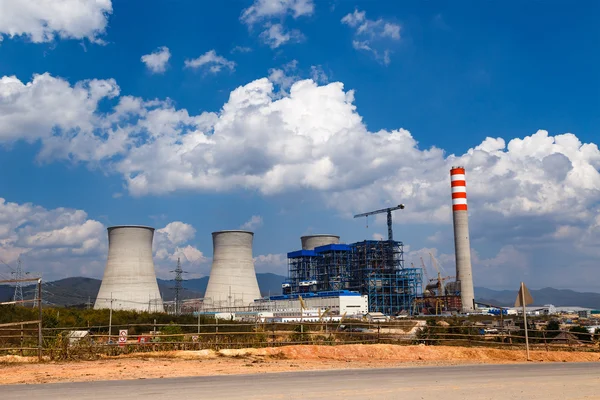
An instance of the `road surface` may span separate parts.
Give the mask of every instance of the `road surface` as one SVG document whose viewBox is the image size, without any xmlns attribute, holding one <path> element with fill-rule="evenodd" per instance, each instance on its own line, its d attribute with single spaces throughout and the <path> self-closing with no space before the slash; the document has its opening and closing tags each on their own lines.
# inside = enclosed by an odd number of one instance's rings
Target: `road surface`
<svg viewBox="0 0 600 400">
<path fill-rule="evenodd" d="M 3 400 L 23 399 L 27 400 L 50 399 L 142 399 L 146 400 L 221 399 L 233 400 L 244 399 L 400 399 L 404 400 L 421 399 L 439 399 L 450 400 L 479 399 L 600 399 L 600 363 L 557 363 L 550 364 L 472 365 L 468 366 L 338 370 L 282 373 L 140 380 L 0 386 L 0 396 Z"/>
</svg>

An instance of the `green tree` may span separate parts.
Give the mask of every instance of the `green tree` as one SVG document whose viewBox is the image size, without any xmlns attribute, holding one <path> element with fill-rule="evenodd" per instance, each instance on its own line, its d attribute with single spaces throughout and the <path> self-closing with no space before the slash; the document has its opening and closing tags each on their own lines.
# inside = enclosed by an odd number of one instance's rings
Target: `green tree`
<svg viewBox="0 0 600 400">
<path fill-rule="evenodd" d="M 545 330 L 549 332 L 558 333 L 558 332 L 560 329 L 560 325 L 558 321 L 556 320 L 552 320 L 548 322 L 548 323 Z M 554 331 L 556 331 L 557 332 L 552 332 Z"/>
<path fill-rule="evenodd" d="M 592 336 L 589 332 L 585 326 L 579 326 L 581 325 L 577 326 L 571 327 L 569 331 L 574 334 L 577 338 L 579 340 L 588 342 L 592 340 Z"/>
</svg>

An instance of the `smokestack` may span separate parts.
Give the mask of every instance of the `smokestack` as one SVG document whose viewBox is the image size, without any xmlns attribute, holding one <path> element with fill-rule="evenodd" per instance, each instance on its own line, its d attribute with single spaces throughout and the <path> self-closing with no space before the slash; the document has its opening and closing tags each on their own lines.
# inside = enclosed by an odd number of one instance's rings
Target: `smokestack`
<svg viewBox="0 0 600 400">
<path fill-rule="evenodd" d="M 255 271 L 252 253 L 253 233 L 248 231 L 235 230 L 212 232 L 213 242 L 213 261 L 205 297 L 205 305 L 219 307 L 238 307 L 251 305 L 255 299 L 261 298 Z"/>
<path fill-rule="evenodd" d="M 143 226 L 133 226 L 116 226 L 107 228 L 109 244 L 108 257 L 102 281 L 95 304 L 93 309 L 106 309 L 111 308 L 111 301 L 113 310 L 126 310 L 160 312 L 164 312 L 163 304 L 157 283 L 153 261 L 152 247 L 154 228 Z"/>
<path fill-rule="evenodd" d="M 323 234 L 315 234 L 317 235 L 302 236 L 301 239 L 302 246 L 302 250 L 313 250 L 317 247 L 323 246 L 331 244 L 339 244 L 340 237 L 335 235 Z"/>
<path fill-rule="evenodd" d="M 474 292 L 471 259 L 468 220 L 468 214 L 465 171 L 464 167 L 454 167 L 450 170 L 452 199 L 456 265 L 456 278 L 460 285 L 460 289 L 462 306 L 462 312 L 469 312 L 474 310 Z"/>
</svg>

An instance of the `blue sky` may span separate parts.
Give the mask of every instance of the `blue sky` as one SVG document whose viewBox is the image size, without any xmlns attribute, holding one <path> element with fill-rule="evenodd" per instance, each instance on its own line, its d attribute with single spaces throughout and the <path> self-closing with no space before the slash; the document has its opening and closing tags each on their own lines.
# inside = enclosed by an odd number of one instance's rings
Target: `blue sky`
<svg viewBox="0 0 600 400">
<path fill-rule="evenodd" d="M 352 214 L 404 202 L 408 209 L 395 214 L 395 237 L 407 244 L 409 263 L 433 251 L 450 273 L 454 268 L 448 168 L 458 162 L 467 167 L 475 284 L 510 289 L 523 279 L 532 287 L 552 286 L 596 291 L 600 281 L 594 274 L 599 258 L 600 153 L 597 148 L 600 113 L 600 49 L 599 4 L 593 1 L 464 2 L 421 2 L 274 0 L 212 2 L 196 1 L 90 1 L 75 10 L 72 0 L 61 0 L 67 7 L 29 10 L 16 0 L 0 0 L 0 78 L 0 199 L 0 258 L 12 265 L 19 254 L 29 268 L 53 278 L 75 275 L 101 276 L 106 250 L 105 226 L 119 224 L 149 224 L 159 229 L 155 246 L 158 275 L 166 278 L 176 255 L 186 254 L 186 269 L 199 277 L 210 269 L 211 231 L 240 228 L 254 217 L 256 270 L 285 273 L 285 252 L 298 249 L 302 233 L 336 233 L 349 242 L 386 234 L 384 220 L 354 220 Z M 167 47 L 170 57 L 154 71 L 141 58 Z M 143 104 L 128 114 L 115 111 L 130 98 Z M 96 93 L 91 80 L 102 83 Z"/>
</svg>

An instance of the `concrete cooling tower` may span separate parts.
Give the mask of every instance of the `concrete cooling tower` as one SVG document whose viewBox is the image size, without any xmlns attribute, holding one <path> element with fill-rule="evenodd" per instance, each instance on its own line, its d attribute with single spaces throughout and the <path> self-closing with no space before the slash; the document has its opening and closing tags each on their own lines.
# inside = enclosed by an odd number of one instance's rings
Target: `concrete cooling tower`
<svg viewBox="0 0 600 400">
<path fill-rule="evenodd" d="M 302 236 L 301 238 L 302 250 L 313 250 L 317 247 L 332 244 L 339 244 L 340 237 L 335 235 L 321 234 L 316 235 Z"/>
<path fill-rule="evenodd" d="M 474 289 L 472 273 L 470 241 L 469 235 L 468 216 L 465 169 L 461 167 L 453 167 L 450 172 L 453 214 L 456 266 L 456 278 L 460 288 L 462 307 L 462 312 L 470 312 L 474 310 Z"/>
<path fill-rule="evenodd" d="M 108 256 L 103 278 L 95 304 L 93 309 L 104 309 L 111 308 L 111 297 L 113 310 L 132 310 L 141 311 L 164 312 L 163 305 L 157 282 L 153 261 L 152 245 L 154 232 L 154 228 L 143 226 L 116 226 L 108 228 L 109 249 Z"/>
<path fill-rule="evenodd" d="M 239 307 L 251 305 L 254 300 L 261 297 L 255 271 L 252 253 L 253 233 L 248 231 L 234 230 L 212 232 L 213 242 L 213 261 L 204 301 L 206 307 Z"/>
</svg>

